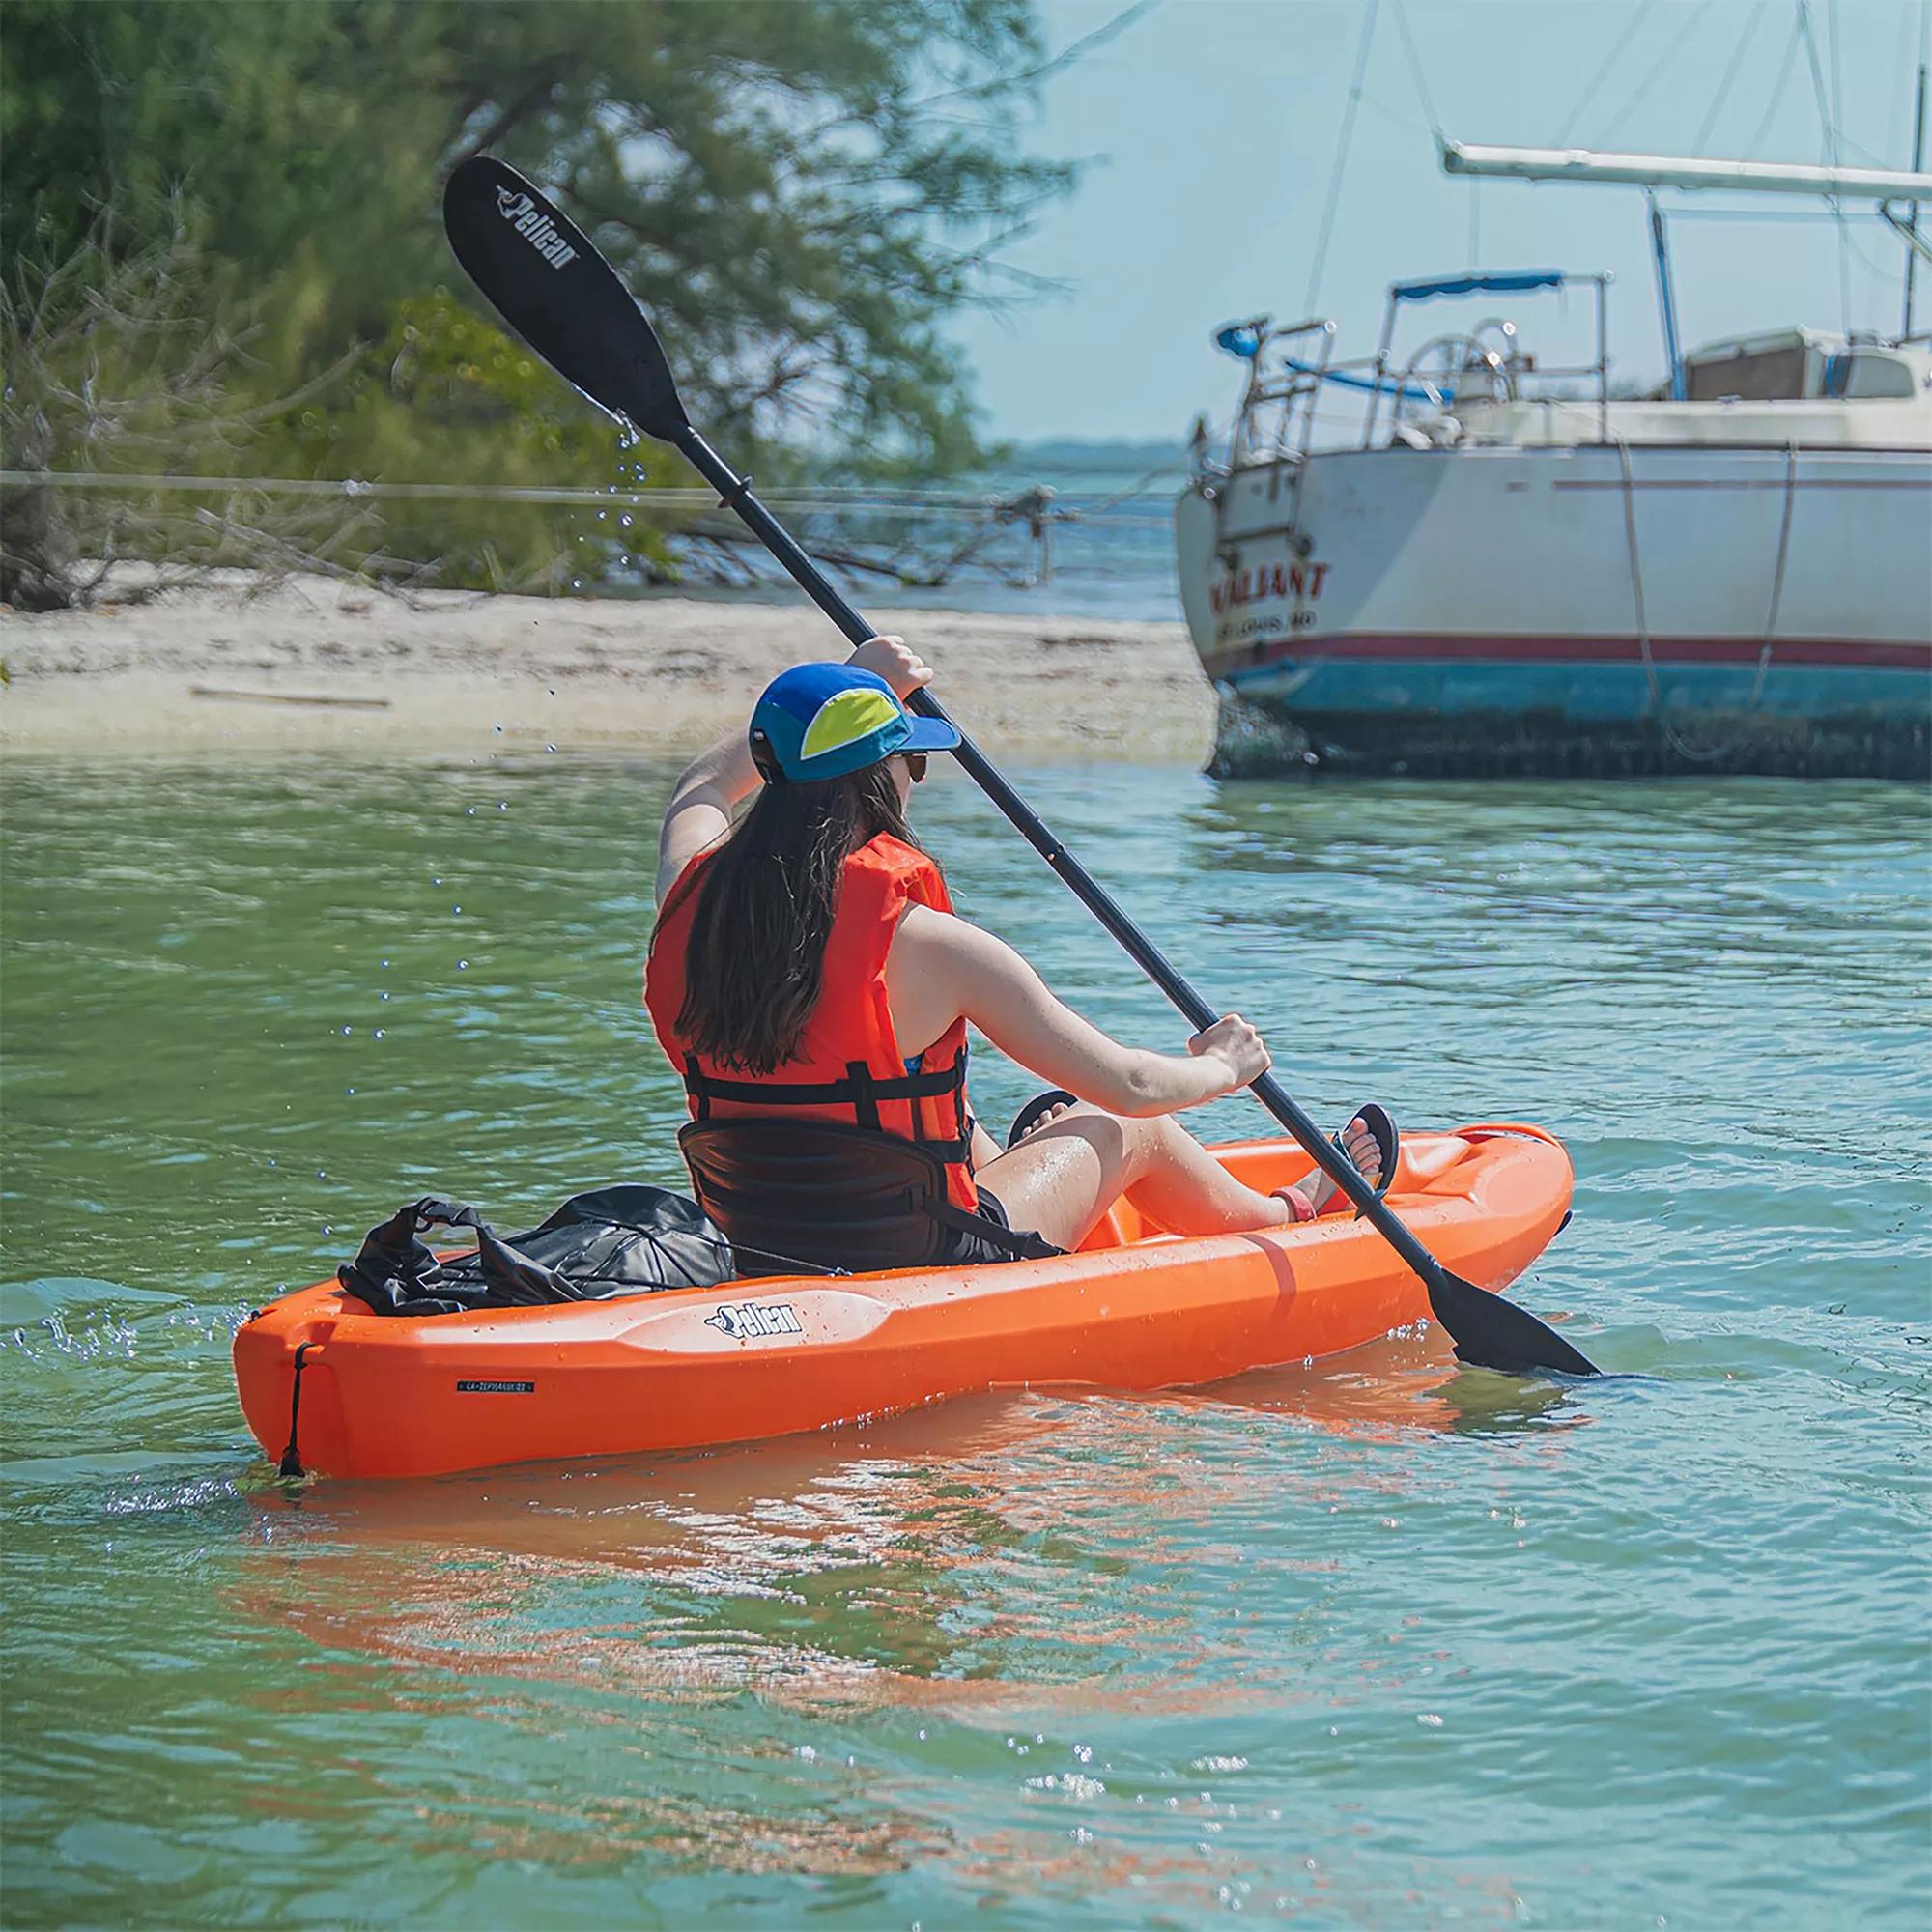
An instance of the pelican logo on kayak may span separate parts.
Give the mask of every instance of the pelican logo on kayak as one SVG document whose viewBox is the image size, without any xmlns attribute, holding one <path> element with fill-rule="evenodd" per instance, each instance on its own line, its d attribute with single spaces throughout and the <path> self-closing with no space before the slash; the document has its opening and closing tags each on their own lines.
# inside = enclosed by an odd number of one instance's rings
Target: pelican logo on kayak
<svg viewBox="0 0 1932 1932">
<path fill-rule="evenodd" d="M 497 191 L 498 211 L 554 269 L 562 269 L 575 259 L 577 252 L 563 238 L 548 214 L 538 210 L 530 195 L 500 186 Z"/>
<path fill-rule="evenodd" d="M 1327 562 L 1293 563 L 1275 562 L 1231 572 L 1220 582 L 1209 587 L 1212 611 L 1217 615 L 1249 603 L 1290 597 L 1319 599 L 1331 566 Z"/>
<path fill-rule="evenodd" d="M 789 1303 L 724 1305 L 705 1319 L 705 1325 L 713 1326 L 731 1340 L 781 1335 L 802 1335 L 802 1328 Z"/>
</svg>

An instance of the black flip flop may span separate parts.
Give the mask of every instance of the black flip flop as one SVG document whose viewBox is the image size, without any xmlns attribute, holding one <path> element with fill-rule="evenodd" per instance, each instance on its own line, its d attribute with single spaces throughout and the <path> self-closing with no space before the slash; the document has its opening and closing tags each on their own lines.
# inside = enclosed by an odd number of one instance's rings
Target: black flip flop
<svg viewBox="0 0 1932 1932">
<path fill-rule="evenodd" d="M 1078 1103 L 1076 1095 L 1058 1088 L 1043 1091 L 1024 1105 L 1014 1119 L 1009 1130 L 1005 1145 L 1008 1150 L 1014 1148 L 1039 1122 L 1043 1116 L 1059 1106 Z"/>
<path fill-rule="evenodd" d="M 1399 1130 L 1387 1111 L 1378 1103 L 1369 1102 L 1356 1108 L 1350 1119 L 1361 1119 L 1375 1140 L 1380 1161 L 1380 1179 L 1374 1189 L 1375 1198 L 1379 1201 L 1386 1195 L 1396 1174 L 1400 1149 Z M 1348 1159 L 1340 1131 L 1331 1137 L 1331 1145 Z M 1361 1219 L 1363 1210 L 1357 1209 L 1354 1218 Z"/>
</svg>

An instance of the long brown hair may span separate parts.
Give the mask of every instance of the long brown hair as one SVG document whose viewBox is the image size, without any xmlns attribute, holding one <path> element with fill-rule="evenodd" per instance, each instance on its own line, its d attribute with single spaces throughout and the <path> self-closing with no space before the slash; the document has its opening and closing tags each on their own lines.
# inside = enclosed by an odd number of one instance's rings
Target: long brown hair
<svg viewBox="0 0 1932 1932">
<path fill-rule="evenodd" d="M 718 1064 L 762 1078 L 792 1058 L 820 994 L 824 954 L 835 919 L 844 861 L 881 832 L 915 845 L 888 760 L 827 781 L 766 784 L 694 883 L 689 872 L 666 902 L 665 917 L 695 888 L 697 895 L 687 946 L 684 1001 L 674 1022 L 676 1032 L 696 1052 Z"/>
</svg>

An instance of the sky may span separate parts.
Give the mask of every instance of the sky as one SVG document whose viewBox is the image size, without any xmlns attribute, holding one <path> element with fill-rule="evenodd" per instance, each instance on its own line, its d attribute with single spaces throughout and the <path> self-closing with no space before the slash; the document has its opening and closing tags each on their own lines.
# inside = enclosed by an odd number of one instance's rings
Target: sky
<svg viewBox="0 0 1932 1932">
<path fill-rule="evenodd" d="M 1391 0 L 1381 0 L 1323 271 L 1312 305 L 1305 299 L 1368 0 L 1159 0 L 1117 37 L 1048 78 L 1029 141 L 1035 152 L 1088 159 L 1083 183 L 1007 255 L 1018 268 L 1067 283 L 1065 294 L 954 322 L 993 437 L 1179 438 L 1200 411 L 1221 422 L 1237 401 L 1241 370 L 1209 343 L 1215 326 L 1257 314 L 1333 316 L 1338 358 L 1372 355 L 1388 282 L 1474 266 L 1613 271 L 1609 329 L 1614 380 L 1653 382 L 1664 368 L 1642 196 L 1634 187 L 1461 182 L 1444 178 Z M 1776 84 L 1794 42 L 1798 0 L 1406 0 L 1405 10 L 1435 118 L 1458 140 L 1813 162 L 1825 158 L 1816 92 L 1801 40 L 1773 114 Z M 1830 222 L 1722 222 L 1691 216 L 1715 198 L 1676 196 L 1671 237 L 1684 345 L 1798 324 L 1834 330 L 1846 326 L 1836 232 Z M 1932 8 L 1927 0 L 1808 0 L 1813 38 L 1846 165 L 1909 165 L 1914 75 Z M 1590 303 L 1581 292 L 1418 308 L 1408 341 L 1507 312 L 1547 363 L 1590 350 Z M 1897 332 L 1903 248 L 1871 220 L 1850 228 L 1850 326 Z M 1039 0 L 1049 48 L 1062 49 L 1118 17 L 1127 0 Z M 1920 270 L 1917 326 L 1932 325 L 1932 270 Z M 1814 205 L 1758 196 L 1754 206 L 1787 211 Z"/>
</svg>

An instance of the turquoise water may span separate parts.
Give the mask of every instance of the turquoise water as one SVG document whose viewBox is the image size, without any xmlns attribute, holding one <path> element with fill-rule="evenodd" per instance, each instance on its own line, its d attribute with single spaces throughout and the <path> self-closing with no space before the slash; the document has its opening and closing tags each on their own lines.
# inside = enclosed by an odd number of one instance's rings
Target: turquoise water
<svg viewBox="0 0 1932 1932">
<path fill-rule="evenodd" d="M 376 1218 L 434 1184 L 517 1224 L 592 1181 L 674 1179 L 675 1085 L 648 1051 L 637 993 L 661 769 L 562 756 L 493 765 L 78 766 L 15 760 L 4 776 L 4 1913 L 7 1923 L 1194 1926 L 1227 1912 L 1325 1926 L 1922 1926 L 1932 1861 L 1927 1474 L 1932 1290 L 1923 996 L 1930 844 L 1920 798 L 1885 785 L 1217 785 L 1181 771 L 1039 771 L 1023 788 L 1205 989 L 1264 1024 L 1290 1090 L 1325 1120 L 1375 1094 L 1413 1124 L 1520 1117 L 1563 1133 L 1579 1169 L 1577 1221 L 1517 1293 L 1634 1379 L 1566 1391 L 1454 1369 L 1438 1335 L 1157 1399 L 1019 1394 L 733 1453 L 499 1472 L 416 1485 L 277 1487 L 240 1424 L 226 1348 L 246 1310 L 329 1271 Z M 1183 1029 L 965 785 L 929 782 L 917 803 L 967 912 L 1014 937 L 1077 1005 L 1128 1037 L 1176 1044 Z M 976 1092 L 1003 1119 L 1032 1084 L 986 1053 Z M 1239 1133 L 1253 1115 L 1230 1100 L 1201 1124 Z"/>
</svg>

